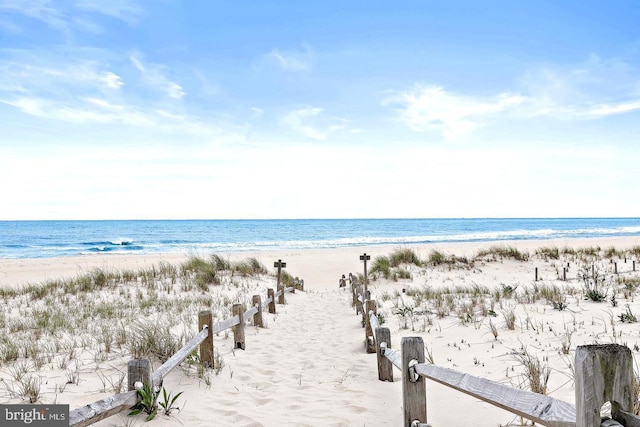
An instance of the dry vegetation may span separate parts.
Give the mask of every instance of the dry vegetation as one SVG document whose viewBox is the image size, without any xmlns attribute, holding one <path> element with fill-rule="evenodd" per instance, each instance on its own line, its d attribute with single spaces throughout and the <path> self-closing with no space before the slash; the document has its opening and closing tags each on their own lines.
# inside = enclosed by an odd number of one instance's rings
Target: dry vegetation
<svg viewBox="0 0 640 427">
<path fill-rule="evenodd" d="M 197 332 L 197 314 L 201 309 L 213 310 L 214 322 L 230 317 L 232 303 L 242 303 L 245 308 L 250 306 L 252 294 L 266 295 L 266 288 L 275 288 L 275 279 L 257 259 L 252 258 L 234 263 L 217 255 L 205 259 L 194 256 L 179 266 L 163 263 L 146 270 L 130 271 L 107 271 L 98 269 L 71 279 L 50 281 L 14 289 L 0 289 L 0 403 L 32 402 L 59 402 L 65 400 L 62 394 L 72 389 L 74 394 L 119 393 L 126 389 L 126 362 L 132 358 L 150 358 L 156 367 L 167 359 Z M 186 372 L 196 374 L 206 385 L 210 384 L 209 372 L 218 373 L 225 362 L 218 356 L 213 371 L 200 365 L 195 354 L 183 365 Z M 101 384 L 100 390 L 86 389 L 83 377 L 99 376 Z M 285 284 L 292 280 L 289 275 L 284 275 Z"/>
<path fill-rule="evenodd" d="M 573 356 L 577 344 L 616 343 L 629 346 L 635 357 L 639 353 L 637 325 L 640 302 L 636 302 L 640 283 L 640 265 L 633 271 L 634 260 L 640 259 L 640 245 L 624 250 L 596 247 L 574 248 L 542 247 L 530 254 L 509 246 L 495 245 L 469 258 L 432 250 L 424 260 L 411 249 L 398 249 L 389 255 L 377 257 L 372 264 L 370 279 L 371 298 L 377 301 L 379 317 L 386 320 L 390 328 L 397 322 L 396 334 L 423 335 L 431 358 L 439 359 L 439 364 L 541 393 L 556 392 L 572 402 Z M 518 271 L 518 279 L 504 278 L 502 270 Z M 536 267 L 539 271 L 539 280 L 533 280 Z M 442 358 L 438 353 L 455 356 Z"/>
</svg>

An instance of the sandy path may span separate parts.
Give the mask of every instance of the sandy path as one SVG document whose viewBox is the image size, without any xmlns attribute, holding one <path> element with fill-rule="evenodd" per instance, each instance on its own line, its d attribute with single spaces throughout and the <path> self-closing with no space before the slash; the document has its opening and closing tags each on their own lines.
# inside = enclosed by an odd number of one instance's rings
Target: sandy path
<svg viewBox="0 0 640 427">
<path fill-rule="evenodd" d="M 375 355 L 366 353 L 364 349 L 364 331 L 350 306 L 350 294 L 345 290 L 297 293 L 287 296 L 287 305 L 277 305 L 277 315 L 264 313 L 268 326 L 263 329 L 249 327 L 246 331 L 246 350 L 231 350 L 232 338 L 220 336 L 214 344 L 224 359 L 224 367 L 218 376 L 211 374 L 211 388 L 204 385 L 192 386 L 198 381 L 192 376 L 187 377 L 179 370 L 174 371 L 164 382 L 167 389 L 174 392 L 185 391 L 182 397 L 186 407 L 174 420 L 161 417 L 162 425 L 178 425 L 177 420 L 188 426 L 208 426 L 213 418 L 216 425 L 257 426 L 372 426 L 397 425 L 402 416 L 400 382 L 382 383 L 377 380 Z M 100 425 L 123 425 L 115 416 L 111 422 L 103 421 Z M 389 392 L 371 395 L 371 391 L 382 386 Z"/>
</svg>

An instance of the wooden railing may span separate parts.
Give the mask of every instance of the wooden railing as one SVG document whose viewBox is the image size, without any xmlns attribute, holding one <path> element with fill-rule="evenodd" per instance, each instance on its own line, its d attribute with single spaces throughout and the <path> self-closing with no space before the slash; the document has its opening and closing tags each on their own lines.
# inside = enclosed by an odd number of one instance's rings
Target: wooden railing
<svg viewBox="0 0 640 427">
<path fill-rule="evenodd" d="M 352 286 L 353 300 L 357 315 L 362 313 L 365 332 L 364 345 L 368 352 L 377 354 L 378 377 L 380 381 L 393 381 L 393 366 L 402 372 L 404 420 L 402 425 L 406 427 L 426 427 L 427 413 L 425 379 L 429 379 L 464 393 L 542 425 L 552 427 L 611 427 L 615 426 L 640 427 L 640 417 L 631 413 L 636 396 L 633 387 L 634 378 L 632 353 L 628 347 L 615 344 L 578 346 L 575 355 L 575 405 L 544 395 L 516 388 L 493 381 L 453 370 L 425 363 L 425 347 L 421 337 L 402 337 L 400 350 L 392 349 L 390 330 L 380 325 L 376 312 L 376 302 L 369 299 L 369 295 L 355 282 Z M 612 419 L 601 419 L 600 412 L 605 402 L 611 402 Z"/>
<path fill-rule="evenodd" d="M 270 313 L 276 314 L 276 298 L 283 302 L 281 298 L 285 293 L 294 292 L 299 285 L 293 287 L 282 288 L 276 292 L 272 289 L 268 289 L 267 297 L 264 303 L 259 295 L 254 295 L 252 300 L 253 306 L 243 313 L 241 304 L 234 304 L 232 308 L 233 317 L 218 322 L 211 327 L 212 321 L 212 312 L 208 310 L 200 312 L 198 318 L 200 332 L 192 338 L 178 351 L 155 371 L 150 374 L 151 366 L 149 361 L 136 359 L 129 362 L 128 371 L 128 377 L 129 391 L 112 396 L 70 411 L 70 427 L 82 427 L 87 426 L 128 409 L 136 403 L 137 397 L 134 385 L 137 381 L 150 384 L 154 389 L 159 389 L 165 377 L 199 346 L 199 352 L 200 362 L 214 368 L 214 346 L 213 335 L 229 329 L 233 329 L 234 341 L 234 349 L 245 349 L 245 342 L 244 331 L 245 321 L 252 317 L 254 325 L 263 328 L 262 312 L 266 307 Z"/>
</svg>

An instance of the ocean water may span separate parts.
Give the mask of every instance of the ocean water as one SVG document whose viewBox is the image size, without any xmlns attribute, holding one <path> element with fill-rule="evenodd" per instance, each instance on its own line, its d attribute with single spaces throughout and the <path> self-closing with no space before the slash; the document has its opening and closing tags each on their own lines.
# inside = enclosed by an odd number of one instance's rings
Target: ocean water
<svg viewBox="0 0 640 427">
<path fill-rule="evenodd" d="M 0 258 L 34 258 L 85 255 L 101 253 L 195 253 L 199 254 L 286 249 L 328 248 L 388 244 L 394 245 L 442 242 L 510 241 L 514 240 L 616 236 L 640 236 L 640 218 L 572 218 L 526 219 L 311 219 L 289 220 L 173 220 L 85 221 L 0 221 Z"/>
</svg>

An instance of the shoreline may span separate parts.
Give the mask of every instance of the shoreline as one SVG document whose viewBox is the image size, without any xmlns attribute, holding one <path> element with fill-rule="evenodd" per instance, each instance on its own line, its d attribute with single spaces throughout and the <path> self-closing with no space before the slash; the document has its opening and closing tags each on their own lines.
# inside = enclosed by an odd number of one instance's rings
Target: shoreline
<svg viewBox="0 0 640 427">
<path fill-rule="evenodd" d="M 629 249 L 634 246 L 640 246 L 640 236 L 515 240 L 502 240 L 475 242 L 443 242 L 424 244 L 383 245 L 309 249 L 291 249 L 235 252 L 213 252 L 198 256 L 205 258 L 215 253 L 231 260 L 241 260 L 253 257 L 262 262 L 270 271 L 274 262 L 280 259 L 287 263 L 287 272 L 304 280 L 307 287 L 313 290 L 323 290 L 335 287 L 340 276 L 344 274 L 362 272 L 363 266 L 358 257 L 365 253 L 371 256 L 372 261 L 378 256 L 386 255 L 398 248 L 412 248 L 420 258 L 426 258 L 432 250 L 463 256 L 473 257 L 479 250 L 497 246 L 505 246 L 532 253 L 541 247 L 580 248 L 597 246 L 603 249 L 614 247 L 618 249 Z M 97 268 L 107 270 L 139 270 L 149 268 L 163 262 L 180 265 L 193 255 L 184 253 L 167 253 L 147 254 L 103 254 L 45 258 L 14 258 L 0 259 L 0 287 L 17 287 L 33 284 L 40 284 L 50 280 L 72 278 Z"/>
</svg>

